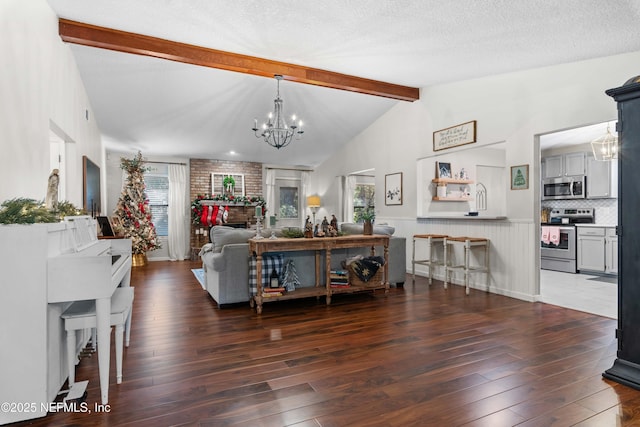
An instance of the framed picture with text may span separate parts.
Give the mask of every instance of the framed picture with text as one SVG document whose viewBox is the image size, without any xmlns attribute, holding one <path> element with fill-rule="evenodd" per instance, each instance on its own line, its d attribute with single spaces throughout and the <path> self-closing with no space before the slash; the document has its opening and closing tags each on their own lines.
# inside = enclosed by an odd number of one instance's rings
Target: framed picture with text
<svg viewBox="0 0 640 427">
<path fill-rule="evenodd" d="M 511 190 L 523 190 L 529 188 L 529 164 L 525 165 L 511 166 Z"/>
</svg>

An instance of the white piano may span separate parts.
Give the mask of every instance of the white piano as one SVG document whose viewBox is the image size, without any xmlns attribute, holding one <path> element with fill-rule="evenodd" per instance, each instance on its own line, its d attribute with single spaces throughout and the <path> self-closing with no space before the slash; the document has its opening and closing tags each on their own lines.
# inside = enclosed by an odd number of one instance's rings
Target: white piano
<svg viewBox="0 0 640 427">
<path fill-rule="evenodd" d="M 67 217 L 62 223 L 23 225 L 0 225 L 0 344 L 3 348 L 0 352 L 0 402 L 7 402 L 15 407 L 0 411 L 0 424 L 8 423 L 45 416 L 48 403 L 53 401 L 68 376 L 66 360 L 65 331 L 60 315 L 73 301 L 95 299 L 96 307 L 101 397 L 102 404 L 108 403 L 110 352 L 110 300 L 116 286 L 130 286 L 131 262 L 131 239 L 98 240 L 96 220 L 87 216 Z M 77 353 L 85 345 L 87 337 L 78 341 Z"/>
</svg>

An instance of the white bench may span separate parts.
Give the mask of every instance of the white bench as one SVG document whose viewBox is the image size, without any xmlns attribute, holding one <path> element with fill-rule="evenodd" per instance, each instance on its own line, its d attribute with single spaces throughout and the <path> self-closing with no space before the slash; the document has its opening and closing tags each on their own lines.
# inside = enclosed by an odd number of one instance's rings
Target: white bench
<svg viewBox="0 0 640 427">
<path fill-rule="evenodd" d="M 61 316 L 64 320 L 66 333 L 67 360 L 69 373 L 69 387 L 72 387 L 75 381 L 76 330 L 91 329 L 95 332 L 96 324 L 96 315 L 95 300 L 87 300 L 85 301 L 76 301 L 63 312 Z M 116 332 L 115 337 L 117 380 L 118 385 L 122 382 L 123 341 L 128 348 L 130 339 L 131 317 L 131 312 L 134 296 L 134 287 L 117 287 L 111 299 L 111 308 L 110 325 L 115 327 Z M 94 347 L 96 334 L 92 331 L 92 339 Z"/>
</svg>

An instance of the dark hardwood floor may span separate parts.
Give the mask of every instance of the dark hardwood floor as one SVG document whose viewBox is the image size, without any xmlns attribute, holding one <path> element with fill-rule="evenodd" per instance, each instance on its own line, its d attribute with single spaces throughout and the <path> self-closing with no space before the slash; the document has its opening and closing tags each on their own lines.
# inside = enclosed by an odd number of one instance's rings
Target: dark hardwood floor
<svg viewBox="0 0 640 427">
<path fill-rule="evenodd" d="M 422 277 L 413 286 L 409 277 L 404 289 L 393 289 L 388 293 L 335 296 L 330 307 L 315 299 L 267 303 L 260 317 L 245 304 L 220 310 L 189 271 L 200 266 L 198 262 L 156 262 L 133 270 L 132 284 L 136 289 L 130 347 L 125 352 L 123 383 L 116 386 L 112 354 L 110 412 L 76 413 L 63 412 L 16 425 L 57 426 L 158 426 L 181 425 L 218 426 L 504 426 L 624 426 L 640 424 L 640 391 L 602 379 L 601 373 L 612 365 L 616 353 L 615 320 L 539 303 L 531 303 L 472 290 L 468 297 L 458 285 L 445 290 L 439 281 L 429 287 Z M 87 404 L 91 410 L 100 399 L 96 356 L 81 361 L 75 377 L 89 380 Z"/>
</svg>

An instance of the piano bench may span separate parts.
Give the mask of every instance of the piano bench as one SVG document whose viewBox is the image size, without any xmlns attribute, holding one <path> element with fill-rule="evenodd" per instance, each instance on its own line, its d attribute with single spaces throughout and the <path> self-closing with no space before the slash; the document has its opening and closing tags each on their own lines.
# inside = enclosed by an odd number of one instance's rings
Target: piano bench
<svg viewBox="0 0 640 427">
<path fill-rule="evenodd" d="M 67 361 L 69 373 L 69 387 L 73 386 L 75 378 L 76 336 L 76 331 L 91 328 L 94 332 L 97 324 L 96 315 L 95 300 L 86 300 L 73 302 L 61 315 L 64 320 L 66 333 Z M 127 348 L 130 342 L 131 312 L 134 296 L 134 287 L 117 287 L 111 299 L 111 308 L 110 325 L 116 328 L 115 342 L 116 350 L 116 359 L 117 381 L 119 385 L 122 381 L 123 339 Z M 96 334 L 92 332 L 93 345 L 96 345 L 95 338 Z"/>
</svg>

